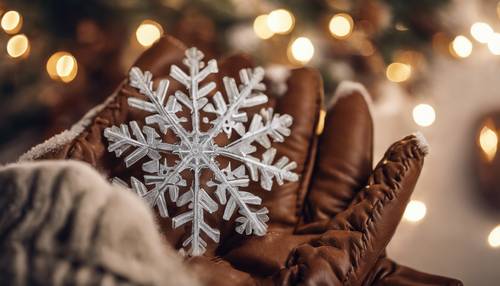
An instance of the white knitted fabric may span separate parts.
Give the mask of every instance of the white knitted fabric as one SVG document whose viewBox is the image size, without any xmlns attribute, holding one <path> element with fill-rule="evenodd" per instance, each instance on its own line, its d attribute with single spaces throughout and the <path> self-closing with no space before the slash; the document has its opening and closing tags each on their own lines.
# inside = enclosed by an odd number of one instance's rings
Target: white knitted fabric
<svg viewBox="0 0 500 286">
<path fill-rule="evenodd" d="M 131 192 L 111 185 L 87 164 L 74 161 L 41 161 L 8 165 L 0 169 L 0 285 L 198 285 L 197 281 L 185 268 L 179 255 L 162 240 L 156 228 L 152 214 L 148 207 Z"/>
</svg>

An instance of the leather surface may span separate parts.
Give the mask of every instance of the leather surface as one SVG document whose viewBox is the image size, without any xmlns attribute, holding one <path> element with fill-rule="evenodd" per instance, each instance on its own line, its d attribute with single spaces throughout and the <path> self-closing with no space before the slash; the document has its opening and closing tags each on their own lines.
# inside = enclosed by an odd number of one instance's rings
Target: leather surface
<svg viewBox="0 0 500 286">
<path fill-rule="evenodd" d="M 271 193 L 263 190 L 253 182 L 247 189 L 263 198 L 263 204 L 271 211 L 268 234 L 262 237 L 238 235 L 234 230 L 234 221 L 223 221 L 221 208 L 208 220 L 209 224 L 221 230 L 221 241 L 218 246 L 210 242 L 204 256 L 185 259 L 208 285 L 462 285 L 456 280 L 422 273 L 396 264 L 385 257 L 385 248 L 393 235 L 419 176 L 423 164 L 425 153 L 415 136 L 409 136 L 393 144 L 372 171 L 373 143 L 373 124 L 366 100 L 358 91 L 345 95 L 334 103 L 327 112 L 324 133 L 318 137 L 315 133 L 323 98 L 322 81 L 318 71 L 308 68 L 291 70 L 285 94 L 280 97 L 271 95 L 267 106 L 275 108 L 276 112 L 291 114 L 294 118 L 291 134 L 284 143 L 274 143 L 280 157 L 284 155 L 297 162 L 296 172 L 300 175 L 299 181 L 286 183 L 281 186 L 274 185 Z M 133 120 L 143 122 L 145 114 L 141 111 L 129 109 L 126 101 L 129 96 L 142 97 L 133 89 L 128 87 L 125 80 L 119 87 L 115 96 L 80 135 L 57 150 L 45 154 L 37 159 L 76 159 L 88 162 L 98 170 L 110 177 L 117 176 L 127 180 L 132 175 L 141 177 L 140 163 L 127 170 L 123 161 L 106 151 L 107 144 L 103 134 L 104 128 Z M 169 36 L 163 38 L 142 55 L 134 65 L 144 70 L 150 70 L 156 79 L 167 78 L 171 64 L 181 65 L 185 46 Z M 237 78 L 238 69 L 254 66 L 247 56 L 237 55 L 219 61 L 219 75 L 211 77 L 222 91 L 222 75 Z M 165 237 L 174 247 L 179 248 L 186 231 L 182 229 L 172 230 L 170 219 L 157 217 L 157 221 Z M 183 89 L 173 79 L 168 90 Z M 171 217 L 180 210 L 170 203 Z M 249 115 L 259 111 L 260 107 L 248 110 Z M 226 143 L 227 139 L 217 138 L 218 145 Z"/>
</svg>

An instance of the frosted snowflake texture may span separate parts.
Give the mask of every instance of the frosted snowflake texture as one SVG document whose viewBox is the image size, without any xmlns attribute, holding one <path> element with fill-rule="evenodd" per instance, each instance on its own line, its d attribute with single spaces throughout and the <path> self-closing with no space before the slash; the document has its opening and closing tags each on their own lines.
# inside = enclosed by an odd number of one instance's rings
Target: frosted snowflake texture
<svg viewBox="0 0 500 286">
<path fill-rule="evenodd" d="M 187 93 L 178 90 L 168 97 L 169 79 L 160 80 L 155 91 L 153 87 L 152 74 L 148 71 L 143 72 L 137 67 L 132 68 L 129 75 L 129 84 L 140 92 L 145 98 L 128 97 L 128 106 L 149 112 L 142 130 L 136 121 L 104 129 L 104 135 L 109 142 L 108 151 L 119 157 L 123 156 L 127 168 L 143 159 L 144 182 L 131 176 L 131 188 L 152 207 L 157 207 L 161 217 L 169 217 L 166 196 L 179 207 L 188 205 L 188 210 L 172 218 L 172 227 L 177 228 L 190 223 L 191 233 L 182 245 L 188 255 L 196 256 L 205 253 L 207 244 L 201 234 L 219 243 L 220 232 L 205 222 L 204 216 L 215 212 L 219 205 L 224 206 L 223 220 L 229 220 L 237 212 L 235 231 L 241 234 L 263 236 L 267 231 L 268 209 L 260 206 L 263 199 L 243 189 L 249 185 L 250 180 L 258 182 L 263 189 L 270 191 L 274 180 L 280 185 L 287 181 L 297 181 L 299 176 L 293 172 L 297 165 L 284 156 L 275 161 L 276 149 L 271 147 L 271 141 L 282 142 L 289 134 L 293 118 L 286 114 L 282 115 L 274 113 L 272 108 L 262 108 L 260 113 L 254 115 L 248 125 L 248 116 L 244 109 L 264 104 L 269 98 L 263 93 L 265 86 L 262 82 L 264 75 L 263 68 L 243 69 L 239 72 L 241 84 L 237 85 L 235 78 L 223 77 L 226 99 L 220 91 L 213 92 L 216 87 L 214 82 L 202 82 L 211 74 L 218 72 L 217 61 L 210 60 L 205 64 L 202 52 L 193 47 L 186 50 L 183 62 L 189 73 L 174 64 L 170 69 L 170 76 L 186 88 Z M 214 139 L 223 132 L 229 138 L 237 137 L 224 146 L 218 146 Z M 200 182 L 201 171 L 207 168 L 212 174 L 204 189 Z M 229 163 L 224 167 L 215 159 L 220 156 L 242 163 L 234 167 Z M 159 133 L 167 134 L 174 133 L 177 141 L 173 144 L 164 142 Z M 170 165 L 165 156 L 172 153 L 179 159 Z M 181 174 L 185 169 L 193 173 L 189 183 Z M 183 110 L 190 111 L 191 119 L 178 116 Z M 263 149 L 261 157 L 252 156 L 257 150 L 259 144 Z M 210 127 L 201 128 L 201 122 Z M 208 119 L 210 113 L 214 119 Z M 231 136 L 234 131 L 238 136 Z"/>
</svg>

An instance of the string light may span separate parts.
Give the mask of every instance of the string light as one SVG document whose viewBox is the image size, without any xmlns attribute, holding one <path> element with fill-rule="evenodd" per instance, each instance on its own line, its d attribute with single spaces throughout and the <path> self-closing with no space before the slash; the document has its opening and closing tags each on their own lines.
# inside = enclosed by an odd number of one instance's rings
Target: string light
<svg viewBox="0 0 500 286">
<path fill-rule="evenodd" d="M 2 18 L 0 24 L 2 28 L 5 32 L 9 34 L 13 34 L 18 33 L 22 26 L 22 18 L 20 14 L 16 11 L 11 10 L 5 13 Z"/>
<path fill-rule="evenodd" d="M 486 23 L 480 22 L 476 22 L 478 23 L 474 23 L 471 27 L 470 32 L 473 38 L 477 41 L 481 43 L 487 43 L 490 39 L 494 32 L 491 26 Z"/>
<path fill-rule="evenodd" d="M 491 231 L 488 237 L 488 242 L 491 247 L 495 248 L 500 247 L 500 225 L 498 225 Z"/>
<path fill-rule="evenodd" d="M 334 15 L 331 19 L 329 23 L 329 29 L 332 35 L 336 38 L 340 39 L 344 39 L 348 38 L 351 34 L 353 30 L 354 26 L 354 22 L 351 16 L 345 13 L 341 13 Z"/>
<path fill-rule="evenodd" d="M 314 47 L 311 41 L 311 40 L 306 37 L 299 37 L 293 41 L 290 47 L 291 56 L 294 61 L 304 64 L 310 61 L 312 58 L 314 54 Z"/>
<path fill-rule="evenodd" d="M 10 57 L 15 58 L 24 57 L 28 55 L 30 47 L 28 38 L 23 34 L 19 34 L 10 38 L 7 43 L 7 52 Z"/>
<path fill-rule="evenodd" d="M 270 12 L 267 18 L 267 23 L 269 30 L 275 33 L 280 34 L 284 34 L 289 33 L 292 29 L 294 25 L 294 18 L 293 14 L 288 11 L 284 9 L 277 9 Z"/>
<path fill-rule="evenodd" d="M 433 124 L 436 118 L 436 114 L 434 109 L 431 105 L 427 104 L 417 104 L 419 105 L 415 106 L 412 113 L 415 123 L 423 127 L 427 127 Z"/>
<path fill-rule="evenodd" d="M 411 200 L 408 204 L 403 215 L 403 218 L 408 221 L 413 222 L 417 222 L 421 220 L 425 217 L 427 211 L 427 207 L 426 206 L 423 202 L 415 200 Z"/>
<path fill-rule="evenodd" d="M 496 132 L 488 127 L 489 126 L 485 126 L 481 129 L 479 137 L 479 145 L 489 161 L 491 162 L 495 157 L 497 151 L 498 143 L 498 137 Z"/>
<path fill-rule="evenodd" d="M 466 37 L 462 35 L 459 35 L 451 42 L 450 47 L 450 51 L 453 56 L 460 58 L 466 58 L 470 56 L 472 52 L 473 46 L 471 41 Z"/>
<path fill-rule="evenodd" d="M 268 15 L 261 15 L 257 17 L 256 17 L 253 24 L 253 28 L 255 33 L 259 38 L 263 39 L 267 39 L 271 38 L 274 34 L 274 32 L 270 30 L 268 25 L 267 23 Z"/>
<path fill-rule="evenodd" d="M 155 43 L 162 35 L 164 31 L 163 30 L 162 26 L 158 23 L 152 20 L 144 20 L 139 26 L 136 31 L 136 38 L 139 43 L 140 44 L 145 47 L 148 47 Z"/>
<path fill-rule="evenodd" d="M 412 71 L 411 65 L 402 63 L 392 63 L 387 67 L 386 71 L 386 75 L 389 80 L 393 82 L 403 82 L 409 79 L 411 75 Z"/>
<path fill-rule="evenodd" d="M 493 55 L 500 55 L 500 34 L 496 33 L 495 33 L 491 35 L 488 42 L 488 48 Z"/>
<path fill-rule="evenodd" d="M 47 72 L 52 79 L 56 80 L 60 80 L 66 83 L 71 82 L 75 78 L 77 74 L 78 66 L 77 62 L 74 56 L 67 52 L 55 52 L 48 60 L 46 66 Z"/>
</svg>

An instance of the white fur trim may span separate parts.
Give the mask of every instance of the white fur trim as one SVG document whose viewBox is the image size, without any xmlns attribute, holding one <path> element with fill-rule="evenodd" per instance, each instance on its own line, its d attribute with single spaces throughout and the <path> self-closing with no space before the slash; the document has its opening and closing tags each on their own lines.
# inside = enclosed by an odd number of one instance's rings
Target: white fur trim
<svg viewBox="0 0 500 286">
<path fill-rule="evenodd" d="M 66 144 L 75 138 L 89 125 L 90 125 L 95 116 L 107 106 L 109 102 L 116 98 L 118 92 L 115 92 L 102 103 L 96 106 L 87 112 L 82 119 L 81 119 L 69 129 L 65 130 L 58 134 L 50 138 L 44 142 L 33 147 L 28 151 L 19 157 L 18 162 L 29 161 L 35 160 L 42 155 L 47 153 L 58 149 L 62 146 Z"/>
<path fill-rule="evenodd" d="M 418 131 L 413 134 L 416 137 L 417 141 L 417 145 L 422 152 L 426 155 L 429 153 L 429 149 L 430 147 L 428 142 L 424 135 L 419 131 Z"/>
<path fill-rule="evenodd" d="M 372 100 L 370 95 L 366 89 L 361 83 L 350 81 L 342 81 L 338 86 L 333 97 L 327 105 L 327 109 L 329 109 L 335 105 L 341 98 L 352 95 L 358 93 L 362 95 L 367 105 L 371 116 L 372 114 Z"/>
</svg>

